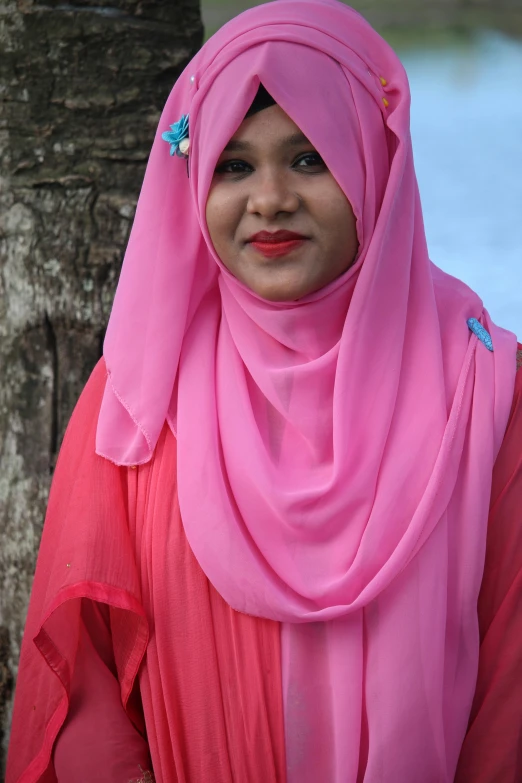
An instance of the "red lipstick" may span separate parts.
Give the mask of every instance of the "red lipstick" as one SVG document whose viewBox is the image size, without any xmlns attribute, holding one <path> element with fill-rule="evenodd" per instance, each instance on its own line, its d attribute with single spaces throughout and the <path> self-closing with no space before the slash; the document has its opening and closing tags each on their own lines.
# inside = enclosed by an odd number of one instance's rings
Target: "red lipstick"
<svg viewBox="0 0 522 783">
<path fill-rule="evenodd" d="M 250 237 L 248 241 L 257 251 L 266 257 L 273 258 L 283 256 L 302 245 L 308 238 L 294 232 L 284 230 L 280 230 L 275 232 L 261 231 Z"/>
</svg>

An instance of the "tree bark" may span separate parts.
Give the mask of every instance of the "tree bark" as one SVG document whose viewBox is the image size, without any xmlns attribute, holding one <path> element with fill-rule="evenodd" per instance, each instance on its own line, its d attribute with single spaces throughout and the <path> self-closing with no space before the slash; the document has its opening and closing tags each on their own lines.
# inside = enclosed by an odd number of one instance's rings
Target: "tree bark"
<svg viewBox="0 0 522 783">
<path fill-rule="evenodd" d="M 110 8 L 95 0 L 72 0 L 74 5 L 54 0 L 8 0 L 0 11 L 0 328 L 0 770 L 4 767 L 13 690 L 20 642 L 54 461 L 72 408 L 101 351 L 104 332 L 145 166 L 160 112 L 176 77 L 201 44 L 203 32 L 198 0 L 114 0 Z"/>
</svg>

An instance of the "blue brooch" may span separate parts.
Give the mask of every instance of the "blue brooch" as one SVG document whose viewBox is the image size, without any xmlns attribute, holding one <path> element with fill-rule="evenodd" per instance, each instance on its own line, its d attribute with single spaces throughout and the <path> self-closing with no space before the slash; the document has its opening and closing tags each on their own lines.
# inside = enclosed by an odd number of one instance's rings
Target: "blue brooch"
<svg viewBox="0 0 522 783">
<path fill-rule="evenodd" d="M 187 114 L 182 116 L 179 121 L 170 126 L 172 130 L 162 133 L 162 139 L 171 144 L 170 153 L 171 156 L 175 154 L 179 157 L 188 158 L 189 146 L 190 146 L 189 133 L 189 115 Z"/>
<path fill-rule="evenodd" d="M 467 320 L 467 324 L 469 328 L 478 338 L 485 346 L 489 351 L 493 352 L 494 349 L 491 337 L 489 333 L 480 323 L 476 318 L 471 318 Z"/>
</svg>

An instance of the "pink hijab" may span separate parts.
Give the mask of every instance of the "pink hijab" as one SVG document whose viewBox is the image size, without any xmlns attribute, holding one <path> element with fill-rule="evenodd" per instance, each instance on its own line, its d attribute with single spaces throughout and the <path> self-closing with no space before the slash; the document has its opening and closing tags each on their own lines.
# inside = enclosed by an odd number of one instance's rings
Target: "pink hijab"
<svg viewBox="0 0 522 783">
<path fill-rule="evenodd" d="M 492 470 L 506 426 L 514 386 L 516 338 L 493 324 L 476 293 L 429 262 L 409 134 L 409 92 L 406 75 L 396 55 L 357 13 L 334 0 L 281 0 L 243 13 L 210 39 L 179 79 L 168 100 L 154 142 L 103 350 L 109 374 L 98 426 L 97 453 L 121 465 L 148 462 L 166 418 L 177 436 L 179 501 L 187 538 L 204 572 L 225 600 L 238 611 L 282 621 L 284 695 L 289 783 L 452 781 L 471 706 L 478 660 L 477 597 L 481 581 Z M 260 82 L 315 145 L 351 203 L 356 215 L 360 248 L 357 263 L 331 285 L 301 301 L 275 304 L 263 300 L 235 280 L 216 259 L 205 223 L 205 202 L 218 156 L 244 117 Z M 161 134 L 184 114 L 190 114 L 190 179 L 184 161 L 171 157 Z M 491 333 L 492 353 L 467 328 L 473 316 Z"/>
</svg>

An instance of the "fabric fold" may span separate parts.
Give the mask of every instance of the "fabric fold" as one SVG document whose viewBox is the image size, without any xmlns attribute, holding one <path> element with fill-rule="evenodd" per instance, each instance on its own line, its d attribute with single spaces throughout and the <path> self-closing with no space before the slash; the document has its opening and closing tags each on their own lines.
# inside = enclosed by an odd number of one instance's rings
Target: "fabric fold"
<svg viewBox="0 0 522 783">
<path fill-rule="evenodd" d="M 129 783 L 143 777 L 142 771 L 152 769 L 146 740 L 143 735 L 144 723 L 141 715 L 141 733 L 133 724 L 122 703 L 120 686 L 114 656 L 109 607 L 103 604 L 83 599 L 82 604 L 79 640 L 69 694 L 69 705 L 68 714 L 56 741 L 52 758 L 56 776 L 59 782 L 76 781 L 96 781 L 100 783 Z M 134 699 L 137 708 L 139 700 Z"/>
</svg>

